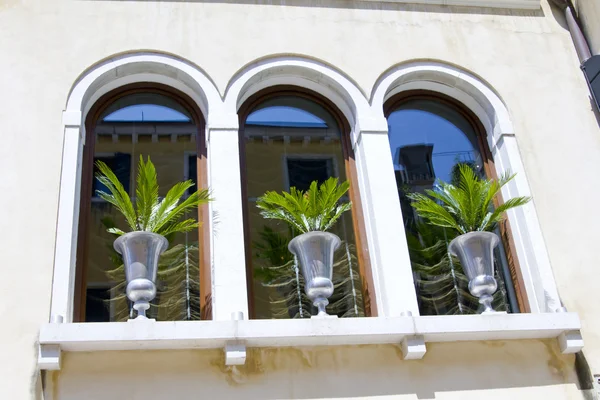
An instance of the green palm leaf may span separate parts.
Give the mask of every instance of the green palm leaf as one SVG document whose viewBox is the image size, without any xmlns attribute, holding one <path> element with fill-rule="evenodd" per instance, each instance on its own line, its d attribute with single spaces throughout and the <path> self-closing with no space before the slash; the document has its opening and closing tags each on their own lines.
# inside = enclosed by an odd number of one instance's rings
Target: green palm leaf
<svg viewBox="0 0 600 400">
<path fill-rule="evenodd" d="M 96 176 L 99 182 L 105 186 L 110 192 L 110 193 L 98 190 L 97 195 L 117 208 L 125 218 L 129 226 L 133 230 L 138 230 L 137 216 L 130 197 L 122 184 L 114 173 L 107 164 L 98 160 L 96 164 L 100 172 Z"/>
<path fill-rule="evenodd" d="M 498 180 L 488 180 L 479 178 L 469 164 L 457 164 L 458 172 L 454 177 L 454 184 L 439 181 L 436 190 L 426 190 L 425 194 L 419 193 L 413 193 L 408 195 L 417 214 L 434 225 L 451 229 L 460 234 L 475 231 L 493 231 L 502 219 L 507 210 L 526 204 L 532 199 L 528 197 L 517 197 L 509 200 L 494 209 L 493 202 L 503 186 L 512 180 L 515 175 L 505 174 Z"/>
<path fill-rule="evenodd" d="M 129 227 L 133 231 L 144 231 L 153 232 L 168 237 L 178 232 L 187 232 L 198 227 L 200 223 L 192 219 L 181 220 L 188 212 L 202 204 L 206 204 L 211 198 L 207 189 L 202 189 L 193 193 L 186 197 L 188 189 L 195 185 L 191 180 L 177 183 L 169 190 L 164 198 L 160 201 L 158 195 L 159 189 L 156 169 L 148 156 L 147 162 L 140 156 L 138 167 L 135 208 L 128 193 L 111 169 L 104 163 L 99 160 L 96 164 L 100 172 L 95 177 L 107 188 L 110 193 L 98 191 L 99 196 L 114 206 L 125 218 Z M 122 236 L 125 232 L 114 225 L 114 222 L 107 220 L 105 224 L 109 233 Z"/>
<path fill-rule="evenodd" d="M 325 231 L 331 229 L 345 211 L 351 210 L 351 203 L 340 203 L 340 199 L 344 196 L 349 189 L 349 185 L 347 181 L 340 184 L 337 178 L 331 177 L 320 185 L 315 180 L 311 184 L 308 191 L 304 192 L 293 187 L 287 192 L 278 193 L 273 191 L 268 191 L 257 200 L 257 207 L 261 210 L 260 213 L 264 218 L 282 220 L 295 230 L 301 233 L 313 231 Z"/>
<path fill-rule="evenodd" d="M 158 201 L 158 191 L 159 187 L 157 181 L 157 175 L 154 165 L 150 162 L 149 157 L 147 163 L 144 162 L 142 155 L 140 156 L 137 180 L 136 197 L 136 202 L 139 226 L 143 230 L 147 228 L 150 222 L 153 208 Z"/>
</svg>

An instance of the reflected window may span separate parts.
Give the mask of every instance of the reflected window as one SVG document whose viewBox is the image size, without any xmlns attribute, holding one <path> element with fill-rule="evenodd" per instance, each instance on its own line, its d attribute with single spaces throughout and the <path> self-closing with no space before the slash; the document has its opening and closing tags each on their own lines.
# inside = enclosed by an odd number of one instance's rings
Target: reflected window
<svg viewBox="0 0 600 400">
<path fill-rule="evenodd" d="M 487 177 L 485 152 L 476 126 L 462 110 L 450 103 L 424 96 L 413 96 L 395 102 L 388 115 L 389 141 L 398 191 L 421 315 L 469 314 L 478 312 L 479 302 L 468 292 L 468 281 L 457 259 L 448 255 L 447 246 L 454 237 L 450 231 L 423 223 L 413 209 L 407 195 L 414 192 L 422 193 L 427 189 L 434 189 L 437 180 L 456 182 L 458 178 L 458 165 L 463 164 L 469 165 L 482 179 Z M 500 245 L 495 253 L 496 275 L 498 289 L 494 297 L 494 308 L 500 311 L 518 311 L 505 250 Z"/>
<path fill-rule="evenodd" d="M 150 157 L 156 167 L 160 189 L 159 196 L 163 196 L 174 184 L 187 179 L 197 182 L 199 172 L 198 153 L 199 142 L 197 135 L 199 128 L 193 120 L 191 113 L 175 99 L 161 93 L 141 92 L 124 96 L 106 106 L 92 126 L 92 139 L 86 142 L 86 146 L 92 146 L 93 159 L 88 161 L 82 175 L 91 189 L 82 194 L 81 204 L 83 217 L 79 232 L 78 267 L 82 283 L 80 304 L 75 304 L 79 309 L 79 320 L 90 322 L 125 321 L 132 315 L 132 305 L 125 295 L 125 278 L 121 258 L 112 247 L 116 237 L 106 232 L 107 225 L 115 224 L 121 227 L 127 226 L 122 216 L 113 206 L 97 196 L 97 191 L 108 191 L 95 178 L 96 171 L 95 162 L 101 160 L 110 167 L 133 199 L 135 198 L 138 157 Z M 199 230 L 175 235 L 170 242 L 170 248 L 160 257 L 157 281 L 157 294 L 148 311 L 148 317 L 163 321 L 182 320 L 195 320 L 201 318 L 200 284 L 200 253 Z M 187 218 L 198 218 L 197 214 Z"/>
<path fill-rule="evenodd" d="M 284 223 L 263 219 L 256 205 L 256 199 L 268 191 L 288 191 L 292 186 L 305 191 L 312 181 L 322 182 L 334 175 L 343 181 L 347 179 L 342 133 L 338 123 L 329 111 L 316 102 L 303 97 L 282 95 L 266 99 L 248 113 L 243 129 L 244 151 L 242 175 L 245 179 L 246 206 L 247 260 L 249 267 L 249 285 L 253 318 L 307 318 L 316 313 L 311 301 L 304 294 L 304 283 L 297 262 L 287 247 L 294 234 Z M 332 231 L 342 239 L 342 244 L 335 255 L 334 278 L 335 292 L 329 300 L 328 313 L 344 317 L 364 316 L 365 312 L 356 239 L 352 212 L 347 212 Z"/>
<path fill-rule="evenodd" d="M 330 177 L 338 175 L 333 172 L 334 159 L 330 157 L 326 156 L 323 158 L 317 159 L 288 157 L 286 162 L 288 183 L 286 186 L 288 191 L 290 187 L 295 187 L 300 190 L 307 191 L 313 181 L 317 181 L 319 185 L 326 181 Z"/>
</svg>

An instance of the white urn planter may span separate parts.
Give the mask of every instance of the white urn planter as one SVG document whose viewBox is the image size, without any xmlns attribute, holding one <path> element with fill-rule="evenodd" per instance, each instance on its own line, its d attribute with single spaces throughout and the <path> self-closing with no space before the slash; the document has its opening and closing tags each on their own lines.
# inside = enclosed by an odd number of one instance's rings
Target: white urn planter
<svg viewBox="0 0 600 400">
<path fill-rule="evenodd" d="M 332 281 L 334 256 L 335 250 L 340 246 L 341 242 L 340 238 L 334 234 L 328 232 L 316 231 L 301 234 L 290 241 L 288 248 L 296 257 L 300 265 L 301 271 L 305 281 L 305 291 L 308 297 L 318 309 L 318 316 L 327 316 L 326 307 L 329 303 L 328 298 L 334 293 L 334 286 Z"/>
<path fill-rule="evenodd" d="M 449 252 L 459 259 L 465 273 L 470 281 L 468 286 L 470 293 L 478 298 L 480 303 L 484 306 L 484 313 L 491 313 L 495 312 L 492 306 L 493 295 L 497 289 L 497 283 L 494 277 L 494 249 L 499 243 L 499 237 L 495 233 L 483 231 L 471 232 L 461 235 L 452 240 L 448 248 Z"/>
<path fill-rule="evenodd" d="M 123 235 L 116 239 L 114 243 L 114 248 L 123 258 L 126 281 L 126 296 L 134 303 L 133 307 L 138 313 L 137 319 L 146 319 L 146 311 L 150 306 L 150 302 L 156 297 L 156 281 L 159 257 L 168 247 L 168 240 L 163 236 L 155 233 L 143 231 L 134 231 Z"/>
</svg>

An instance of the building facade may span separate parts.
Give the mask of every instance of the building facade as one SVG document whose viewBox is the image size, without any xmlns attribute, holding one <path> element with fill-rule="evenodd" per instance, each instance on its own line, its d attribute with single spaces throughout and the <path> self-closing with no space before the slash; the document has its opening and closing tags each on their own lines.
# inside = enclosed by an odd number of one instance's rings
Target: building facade
<svg viewBox="0 0 600 400">
<path fill-rule="evenodd" d="M 0 4 L 1 62 L 0 153 L 3 223 L 3 267 L 9 282 L 2 291 L 3 357 L 0 391 L 1 399 L 163 399 L 167 398 L 284 399 L 581 399 L 597 397 L 593 374 L 600 374 L 600 318 L 594 306 L 597 222 L 595 173 L 600 167 L 600 129 L 597 114 L 562 10 L 549 0 L 308 1 L 207 1 L 5 0 Z M 150 156 L 158 168 L 161 188 L 191 178 L 197 187 L 209 187 L 214 200 L 199 210 L 200 229 L 172 240 L 173 250 L 162 268 L 158 295 L 149 312 L 157 321 L 125 322 L 133 313 L 124 296 L 123 273 L 110 257 L 111 236 L 104 232 L 107 216 L 122 224 L 114 210 L 98 198 L 93 161 L 104 160 L 133 194 L 139 156 Z M 502 199 L 531 195 L 531 203 L 510 211 L 498 231 L 502 239 L 495 261 L 499 286 L 493 305 L 508 312 L 482 316 L 444 249 L 439 259 L 426 259 L 427 247 L 404 194 L 434 187 L 435 179 L 452 180 L 454 167 L 462 162 L 489 179 L 516 172 L 516 177 L 502 190 Z M 264 222 L 255 208 L 256 198 L 268 190 L 286 190 L 331 176 L 350 181 L 352 209 L 335 228 L 344 245 L 336 256 L 335 291 L 328 310 L 339 318 L 308 318 L 314 311 L 301 293 L 301 281 L 289 252 L 276 253 L 286 261 L 279 264 L 264 250 L 271 232 L 285 245 L 287 232 Z M 581 0 L 575 5 L 593 53 L 599 53 L 598 4 Z"/>
</svg>

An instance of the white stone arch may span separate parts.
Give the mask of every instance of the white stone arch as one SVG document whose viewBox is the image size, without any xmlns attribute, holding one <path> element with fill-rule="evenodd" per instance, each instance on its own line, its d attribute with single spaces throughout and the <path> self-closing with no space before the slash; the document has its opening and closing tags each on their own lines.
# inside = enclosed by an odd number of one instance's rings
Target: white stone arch
<svg viewBox="0 0 600 400">
<path fill-rule="evenodd" d="M 297 56 L 276 56 L 251 63 L 239 71 L 230 81 L 227 88 L 224 102 L 226 111 L 230 113 L 237 113 L 241 105 L 251 96 L 261 90 L 270 87 L 280 85 L 291 85 L 305 88 L 315 92 L 330 100 L 345 116 L 352 129 L 352 133 L 359 132 L 362 127 L 372 124 L 371 109 L 366 97 L 359 87 L 344 74 L 334 67 L 313 59 Z"/>
<path fill-rule="evenodd" d="M 464 105 L 476 115 L 482 123 L 487 133 L 487 140 L 494 159 L 495 166 L 498 174 L 510 171 L 518 175 L 503 191 L 504 198 L 532 195 L 520 155 L 513 127 L 508 109 L 496 91 L 484 80 L 469 72 L 455 66 L 435 61 L 414 61 L 395 66 L 384 73 L 377 82 L 372 92 L 371 106 L 375 115 L 383 118 L 383 107 L 385 102 L 394 95 L 405 91 L 418 89 L 441 93 L 453 98 Z M 534 205 L 534 201 L 523 207 L 509 211 L 508 216 L 511 225 L 529 304 L 532 312 L 553 312 L 561 307 L 560 301 Z"/>
<path fill-rule="evenodd" d="M 82 123 L 84 121 L 87 113 L 96 101 L 103 95 L 117 88 L 131 83 L 142 82 L 162 83 L 177 89 L 186 94 L 196 102 L 207 121 L 209 114 L 214 114 L 222 108 L 221 98 L 216 87 L 206 74 L 196 66 L 182 59 L 169 55 L 158 53 L 145 52 L 143 53 L 131 53 L 117 56 L 106 60 L 90 68 L 77 80 L 69 94 L 65 112 L 69 114 L 81 112 Z M 70 119 L 76 120 L 75 115 L 69 115 Z"/>
<path fill-rule="evenodd" d="M 211 124 L 211 115 L 219 116 L 223 103 L 215 86 L 204 72 L 192 64 L 174 56 L 158 53 L 144 52 L 119 55 L 103 61 L 89 68 L 77 79 L 69 94 L 63 114 L 64 139 L 59 196 L 59 206 L 55 250 L 51 313 L 51 320 L 71 322 L 73 317 L 73 308 L 78 227 L 82 156 L 85 136 L 85 122 L 86 116 L 93 104 L 103 95 L 119 87 L 136 82 L 148 82 L 161 83 L 177 89 L 186 94 L 195 101 L 203 114 L 207 124 Z"/>
</svg>

